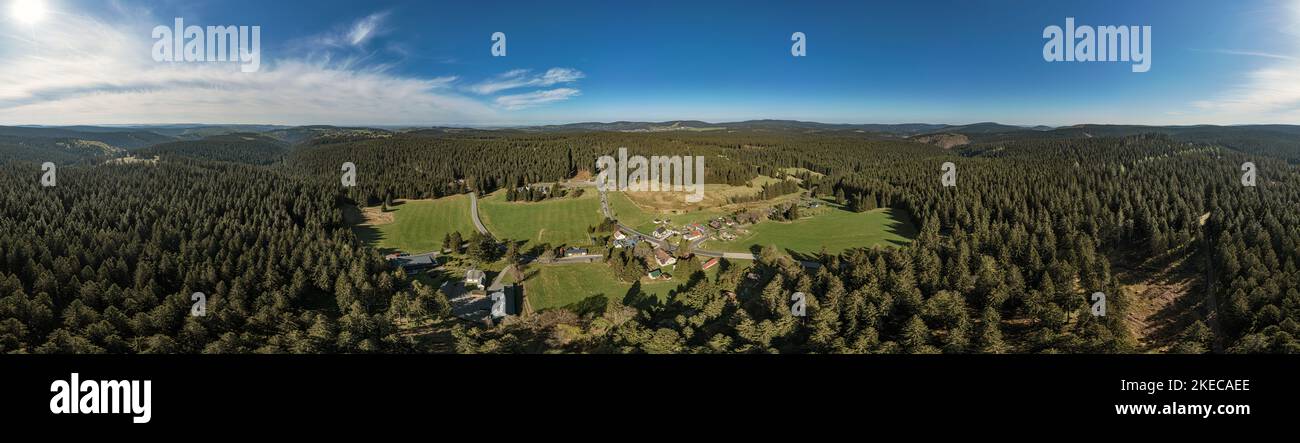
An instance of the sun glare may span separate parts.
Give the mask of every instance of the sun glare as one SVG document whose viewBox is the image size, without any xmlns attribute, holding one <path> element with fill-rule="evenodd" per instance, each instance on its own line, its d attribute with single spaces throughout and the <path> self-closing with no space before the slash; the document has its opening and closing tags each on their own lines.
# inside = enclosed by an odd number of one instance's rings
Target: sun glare
<svg viewBox="0 0 1300 443">
<path fill-rule="evenodd" d="M 11 14 L 14 19 L 22 23 L 32 25 L 44 19 L 47 13 L 46 5 L 44 0 L 13 0 L 11 7 Z"/>
</svg>

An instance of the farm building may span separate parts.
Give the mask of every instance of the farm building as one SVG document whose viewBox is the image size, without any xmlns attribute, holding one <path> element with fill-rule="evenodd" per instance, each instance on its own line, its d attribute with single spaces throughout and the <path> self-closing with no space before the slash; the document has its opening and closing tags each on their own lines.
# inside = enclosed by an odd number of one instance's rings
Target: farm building
<svg viewBox="0 0 1300 443">
<path fill-rule="evenodd" d="M 521 314 L 522 299 L 519 286 L 512 284 L 507 284 L 499 291 L 492 293 L 489 298 L 492 302 L 491 317 L 497 319 Z"/>
<path fill-rule="evenodd" d="M 390 255 L 389 261 L 393 266 L 400 267 L 408 273 L 413 273 L 433 268 L 437 266 L 437 261 L 435 256 L 431 254 L 411 255 Z"/>
</svg>

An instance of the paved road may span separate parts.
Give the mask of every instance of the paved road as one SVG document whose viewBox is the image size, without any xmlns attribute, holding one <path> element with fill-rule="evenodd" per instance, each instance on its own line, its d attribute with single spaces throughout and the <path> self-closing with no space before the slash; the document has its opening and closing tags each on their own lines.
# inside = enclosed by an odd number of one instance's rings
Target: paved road
<svg viewBox="0 0 1300 443">
<path fill-rule="evenodd" d="M 477 192 L 470 192 L 471 202 L 471 214 L 473 223 L 480 234 L 490 237 L 491 235 L 481 221 L 479 214 L 478 201 Z"/>
</svg>

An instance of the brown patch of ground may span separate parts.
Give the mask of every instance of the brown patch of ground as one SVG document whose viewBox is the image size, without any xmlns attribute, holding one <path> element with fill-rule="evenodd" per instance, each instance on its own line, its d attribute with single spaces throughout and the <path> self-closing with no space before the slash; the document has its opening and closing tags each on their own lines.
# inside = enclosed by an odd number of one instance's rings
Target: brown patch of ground
<svg viewBox="0 0 1300 443">
<path fill-rule="evenodd" d="M 344 218 L 347 223 L 354 226 L 380 226 L 393 223 L 395 220 L 393 211 L 384 211 L 382 206 L 363 208 L 359 208 L 355 205 L 345 205 L 344 210 Z M 392 201 L 394 206 L 400 205 L 409 202 L 415 202 L 423 200 L 408 200 L 400 199 Z"/>
<path fill-rule="evenodd" d="M 1203 276 L 1196 268 L 1195 248 L 1188 247 L 1175 254 L 1147 261 L 1128 269 L 1117 269 L 1117 275 L 1130 299 L 1130 305 L 1125 320 L 1137 339 L 1139 351 L 1163 353 L 1176 343 L 1179 335 L 1192 323 L 1201 318 L 1202 301 L 1195 294 L 1200 287 Z"/>
</svg>

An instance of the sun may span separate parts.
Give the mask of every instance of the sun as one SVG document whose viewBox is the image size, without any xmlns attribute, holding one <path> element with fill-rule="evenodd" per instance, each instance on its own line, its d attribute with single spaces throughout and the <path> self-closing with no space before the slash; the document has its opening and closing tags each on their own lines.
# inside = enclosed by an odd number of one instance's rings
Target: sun
<svg viewBox="0 0 1300 443">
<path fill-rule="evenodd" d="M 44 0 L 13 0 L 11 4 L 10 12 L 13 18 L 22 23 L 30 25 L 37 23 L 43 20 L 47 13 L 46 5 Z"/>
</svg>

